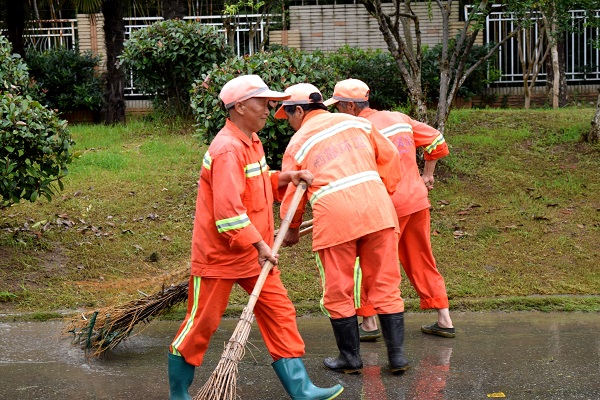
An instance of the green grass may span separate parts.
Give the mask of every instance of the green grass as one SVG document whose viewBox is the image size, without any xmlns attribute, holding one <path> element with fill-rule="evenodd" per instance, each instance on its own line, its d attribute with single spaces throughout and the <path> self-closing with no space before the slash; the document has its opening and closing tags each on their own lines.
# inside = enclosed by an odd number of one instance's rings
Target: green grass
<svg viewBox="0 0 600 400">
<path fill-rule="evenodd" d="M 595 111 L 590 107 L 559 110 L 458 110 L 452 113 L 445 135 L 452 154 L 437 164 L 435 190 L 431 192 L 432 246 L 454 310 L 600 310 L 600 249 L 600 147 L 579 142 Z M 0 211 L 0 312 L 29 312 L 47 319 L 61 310 L 84 310 L 128 301 L 154 291 L 163 285 L 186 280 L 199 169 L 205 148 L 193 134 L 193 127 L 179 123 L 166 126 L 153 121 L 133 120 L 125 126 L 80 125 L 71 127 L 77 156 L 65 181 L 65 190 L 50 202 L 24 203 Z M 321 290 L 308 236 L 296 247 L 282 249 L 280 260 L 283 280 L 300 314 L 317 312 Z M 419 311 L 419 298 L 405 278 L 401 287 L 408 311 Z M 230 312 L 234 316 L 247 301 L 247 295 L 237 287 L 232 294 Z M 181 318 L 181 306 L 170 315 L 174 318 Z"/>
</svg>

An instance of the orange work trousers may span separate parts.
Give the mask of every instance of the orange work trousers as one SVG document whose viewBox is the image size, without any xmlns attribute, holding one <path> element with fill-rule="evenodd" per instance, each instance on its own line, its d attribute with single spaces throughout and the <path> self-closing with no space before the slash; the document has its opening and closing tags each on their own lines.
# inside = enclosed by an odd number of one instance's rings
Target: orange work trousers
<svg viewBox="0 0 600 400">
<path fill-rule="evenodd" d="M 356 258 L 360 258 L 362 278 L 361 290 L 364 290 L 375 311 L 381 314 L 390 314 L 404 311 L 404 303 L 399 290 L 401 277 L 397 259 L 397 235 L 393 227 L 372 233 L 351 241 L 316 251 L 317 264 L 320 270 L 323 288 L 323 297 L 321 301 L 321 306 L 324 313 L 332 319 L 346 318 L 356 314 L 354 298 L 355 294 L 355 278 L 354 274 Z"/>
<path fill-rule="evenodd" d="M 435 259 L 432 251 L 430 237 L 430 212 L 428 208 L 399 218 L 400 234 L 398 245 L 398 256 L 406 275 L 419 296 L 421 309 L 434 309 L 449 308 L 449 303 L 444 280 L 437 268 Z M 376 313 L 373 307 L 369 305 L 368 296 L 361 286 L 361 307 L 357 309 L 357 314 L 364 317 L 375 315 Z M 362 269 L 362 258 L 360 262 Z"/>
<path fill-rule="evenodd" d="M 227 305 L 233 285 L 237 282 L 246 292 L 251 293 L 259 276 L 234 279 L 225 279 L 190 276 L 187 313 L 170 347 L 170 353 L 183 357 L 187 363 L 196 366 L 201 365 L 211 337 L 217 329 Z M 255 318 L 266 346 L 274 362 L 282 358 L 295 358 L 303 356 L 305 352 L 304 343 L 297 328 L 295 308 L 287 295 L 287 291 L 281 282 L 279 269 L 268 275 L 254 309 Z"/>
</svg>

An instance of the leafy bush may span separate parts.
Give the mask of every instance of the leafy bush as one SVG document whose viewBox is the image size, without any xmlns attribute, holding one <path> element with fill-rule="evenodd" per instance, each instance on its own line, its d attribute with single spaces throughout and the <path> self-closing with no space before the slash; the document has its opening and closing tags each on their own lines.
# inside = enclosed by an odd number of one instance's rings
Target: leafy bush
<svg viewBox="0 0 600 400">
<path fill-rule="evenodd" d="M 272 90 L 281 91 L 294 84 L 306 82 L 311 83 L 320 89 L 325 99 L 333 92 L 333 88 L 338 79 L 337 72 L 326 63 L 325 59 L 318 55 L 287 48 L 277 47 L 268 52 L 260 52 L 250 56 L 232 58 L 214 69 L 208 75 L 202 76 L 205 81 L 199 80 L 194 83 L 191 104 L 198 126 L 198 133 L 208 144 L 224 125 L 227 114 L 218 96 L 221 89 L 226 82 L 240 75 L 251 74 L 259 75 Z M 268 164 L 274 168 L 278 168 L 281 164 L 282 155 L 294 131 L 286 121 L 275 120 L 273 116 L 274 110 L 259 135 L 264 145 Z"/>
<path fill-rule="evenodd" d="M 136 87 L 149 94 L 155 94 L 155 107 L 177 115 L 186 116 L 190 115 L 189 100 L 189 93 L 195 80 L 212 69 L 214 64 L 224 63 L 233 54 L 223 34 L 213 28 L 194 21 L 168 20 L 159 22 L 133 33 L 130 40 L 126 41 L 121 59 L 126 67 L 132 70 Z"/>
<path fill-rule="evenodd" d="M 12 55 L 10 43 L 0 35 L 0 208 L 7 207 L 24 199 L 34 202 L 40 195 L 50 200 L 57 190 L 56 183 L 59 189 L 63 188 L 61 180 L 67 173 L 67 164 L 72 161 L 71 147 L 73 143 L 66 127 L 66 121 L 61 121 L 54 112 L 32 99 L 31 95 L 21 93 L 30 89 L 30 83 L 26 65 L 20 58 Z"/>
<path fill-rule="evenodd" d="M 103 102 L 103 95 L 102 80 L 96 70 L 100 60 L 100 56 L 94 56 L 89 52 L 81 54 L 74 50 L 66 48 L 55 48 L 43 52 L 35 51 L 29 51 L 27 55 L 27 62 L 31 77 L 36 80 L 45 95 L 42 101 L 48 107 L 64 112 L 80 110 L 88 110 L 96 112 L 101 109 Z"/>
<path fill-rule="evenodd" d="M 422 77 L 423 87 L 429 101 L 437 100 L 439 96 L 440 75 L 439 62 L 441 58 L 442 46 L 443 45 L 439 44 L 432 48 L 425 47 L 423 52 Z M 500 78 L 500 71 L 492 68 L 493 64 L 493 57 L 486 61 L 472 73 L 458 91 L 457 96 L 470 99 L 474 96 L 481 95 L 484 93 L 488 83 L 494 82 Z M 494 43 L 483 46 L 473 45 L 466 64 L 465 71 L 486 55 Z M 449 53 L 451 54 L 454 50 L 456 41 L 452 39 L 449 44 Z"/>
<path fill-rule="evenodd" d="M 366 83 L 370 89 L 370 104 L 373 108 L 380 109 L 392 109 L 407 101 L 407 92 L 399 69 L 393 57 L 389 52 L 380 50 L 353 48 L 346 45 L 335 52 L 325 55 L 327 63 L 335 67 L 343 78 L 341 79 L 352 78 L 359 79 Z"/>
</svg>

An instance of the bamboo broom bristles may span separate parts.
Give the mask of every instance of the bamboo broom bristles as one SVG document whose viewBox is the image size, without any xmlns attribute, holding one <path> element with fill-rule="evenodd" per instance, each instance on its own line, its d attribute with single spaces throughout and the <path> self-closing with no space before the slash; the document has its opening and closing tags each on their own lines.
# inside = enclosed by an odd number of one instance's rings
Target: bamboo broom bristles
<svg viewBox="0 0 600 400">
<path fill-rule="evenodd" d="M 153 318 L 176 305 L 187 300 L 188 294 L 188 279 L 176 285 L 171 285 L 151 295 L 119 305 L 108 307 L 84 314 L 80 317 L 73 318 L 69 323 L 66 330 L 74 335 L 73 343 L 82 346 L 88 357 L 95 358 L 114 348 L 130 335 L 135 326 L 142 322 L 148 322 Z M 300 237 L 304 236 L 312 232 L 312 219 L 303 222 L 300 226 Z M 275 235 L 278 236 L 279 230 L 275 230 Z"/>
</svg>

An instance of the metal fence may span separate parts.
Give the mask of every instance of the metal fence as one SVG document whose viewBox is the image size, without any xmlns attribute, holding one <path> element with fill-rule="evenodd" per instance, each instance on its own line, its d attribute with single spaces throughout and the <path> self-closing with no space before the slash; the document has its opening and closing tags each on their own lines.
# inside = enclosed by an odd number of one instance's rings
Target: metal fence
<svg viewBox="0 0 600 400">
<path fill-rule="evenodd" d="M 600 18 L 600 10 L 591 15 L 587 15 L 583 10 L 570 11 L 571 19 L 571 32 L 564 33 L 563 39 L 566 64 L 565 71 L 568 82 L 577 83 L 589 83 L 600 80 L 600 50 L 593 45 L 594 41 L 600 40 L 600 29 L 587 26 L 588 18 Z M 501 71 L 502 75 L 494 84 L 508 84 L 523 85 L 523 70 L 519 56 L 519 42 L 515 36 L 500 47 L 493 67 Z M 515 29 L 517 21 L 513 14 L 501 11 L 493 11 L 486 20 L 485 43 L 497 43 L 504 39 L 507 35 Z M 518 32 L 522 39 L 521 44 L 523 54 L 528 54 L 527 49 L 534 48 L 540 29 L 540 14 L 532 14 L 532 25 L 529 29 L 529 43 L 525 39 L 525 29 Z M 537 81 L 542 84 L 547 79 L 546 66 L 542 64 Z M 545 37 L 542 52 L 547 48 L 548 44 Z"/>
<path fill-rule="evenodd" d="M 72 49 L 76 49 L 77 37 L 77 19 L 60 19 L 58 20 L 37 20 L 28 22 L 24 34 L 24 42 L 26 47 L 42 51 L 58 47 L 66 47 Z"/>
<path fill-rule="evenodd" d="M 236 17 L 236 26 L 234 43 L 236 52 L 238 56 L 242 56 L 246 54 L 252 54 L 259 50 L 261 44 L 265 38 L 265 27 L 266 29 L 265 15 L 259 14 L 249 14 L 247 15 L 241 15 Z M 164 19 L 161 17 L 131 17 L 125 19 L 125 39 L 128 40 L 133 32 Z M 186 16 L 183 20 L 191 20 L 200 22 L 204 25 L 214 26 L 217 31 L 226 35 L 222 16 Z M 128 82 L 125 88 L 125 95 L 129 97 L 146 96 L 134 87 L 134 77 L 131 70 L 128 75 Z M 268 15 L 269 18 L 275 15 Z M 250 34 L 254 32 L 253 36 Z"/>
</svg>

